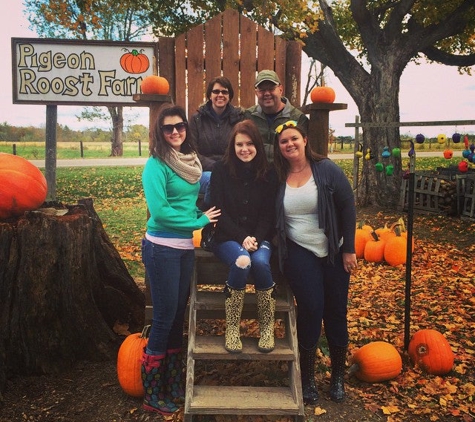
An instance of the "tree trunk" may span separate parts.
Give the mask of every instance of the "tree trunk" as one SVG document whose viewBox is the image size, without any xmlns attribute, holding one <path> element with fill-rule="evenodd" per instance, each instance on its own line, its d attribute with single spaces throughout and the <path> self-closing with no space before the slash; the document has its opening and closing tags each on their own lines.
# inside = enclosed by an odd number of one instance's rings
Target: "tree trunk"
<svg viewBox="0 0 475 422">
<path fill-rule="evenodd" d="M 112 120 L 112 128 L 111 151 L 111 156 L 123 156 L 123 143 L 122 139 L 123 129 L 123 107 L 119 106 L 117 107 L 108 107 Z"/>
<path fill-rule="evenodd" d="M 362 159 L 362 173 L 359 186 L 356 192 L 357 204 L 361 206 L 376 205 L 394 209 L 399 203 L 402 179 L 401 156 L 393 155 L 392 150 L 401 147 L 400 136 L 400 128 L 393 123 L 400 121 L 399 110 L 399 90 L 393 87 L 399 86 L 399 78 L 394 72 L 386 71 L 379 72 L 372 70 L 371 81 L 364 96 L 360 97 L 357 104 L 361 114 L 361 122 L 376 125 L 368 127 L 363 127 L 363 153 L 365 158 L 369 150 L 372 159 Z M 385 158 L 382 154 L 386 148 L 391 156 Z"/>
<path fill-rule="evenodd" d="M 14 220 L 0 223 L 0 393 L 5 387 L 6 378 L 16 374 L 47 374 L 59 372 L 80 360 L 106 360 L 115 359 L 123 337 L 112 331 L 115 324 L 128 324 L 129 332 L 138 332 L 143 328 L 145 303 L 144 296 L 128 272 L 124 264 L 103 228 L 102 223 L 95 211 L 91 199 L 80 200 L 78 205 L 62 207 L 68 213 L 62 216 L 49 212 L 53 208 L 44 208 L 34 212 L 29 212 Z"/>
</svg>

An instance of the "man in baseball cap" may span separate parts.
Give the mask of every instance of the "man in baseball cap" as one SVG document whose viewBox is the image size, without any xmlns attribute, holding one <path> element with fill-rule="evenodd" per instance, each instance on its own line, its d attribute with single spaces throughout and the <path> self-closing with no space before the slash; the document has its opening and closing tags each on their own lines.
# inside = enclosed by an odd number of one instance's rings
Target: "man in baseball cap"
<svg viewBox="0 0 475 422">
<path fill-rule="evenodd" d="M 263 70 L 258 73 L 255 82 L 255 90 L 258 104 L 247 109 L 244 117 L 253 120 L 257 125 L 262 136 L 267 157 L 269 161 L 273 161 L 273 145 L 276 127 L 290 120 L 295 120 L 306 132 L 308 129 L 308 117 L 295 107 L 291 105 L 288 99 L 283 96 L 283 87 L 279 77 L 275 71 L 271 70 Z"/>
<path fill-rule="evenodd" d="M 255 87 L 257 87 L 263 82 L 267 81 L 272 83 L 275 85 L 281 85 L 280 79 L 279 78 L 276 72 L 271 70 L 264 70 L 260 72 L 259 72 L 256 79 L 255 83 Z"/>
</svg>

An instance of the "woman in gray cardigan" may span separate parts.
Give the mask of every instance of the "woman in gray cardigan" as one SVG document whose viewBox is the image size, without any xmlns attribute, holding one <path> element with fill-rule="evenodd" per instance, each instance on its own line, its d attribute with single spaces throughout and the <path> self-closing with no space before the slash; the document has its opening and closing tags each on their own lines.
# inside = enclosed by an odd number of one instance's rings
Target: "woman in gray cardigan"
<svg viewBox="0 0 475 422">
<path fill-rule="evenodd" d="M 332 369 L 330 388 L 330 396 L 333 401 L 339 402 L 345 399 L 344 378 L 348 339 L 347 308 L 350 273 L 357 265 L 354 243 L 356 220 L 355 200 L 350 183 L 341 169 L 326 157 L 315 154 L 311 149 L 305 132 L 296 121 L 289 121 L 276 128 L 276 136 L 274 146 L 274 164 L 281 184 L 276 201 L 276 219 L 280 267 L 288 280 L 297 302 L 298 311 L 297 326 L 304 402 L 308 404 L 316 404 L 318 397 L 314 374 L 316 350 L 323 322 L 329 346 Z"/>
</svg>

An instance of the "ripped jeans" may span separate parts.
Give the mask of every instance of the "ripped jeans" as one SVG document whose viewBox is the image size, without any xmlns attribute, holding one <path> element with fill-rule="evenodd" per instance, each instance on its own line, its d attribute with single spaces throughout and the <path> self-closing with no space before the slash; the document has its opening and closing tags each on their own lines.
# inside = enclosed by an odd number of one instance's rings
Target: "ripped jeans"
<svg viewBox="0 0 475 422">
<path fill-rule="evenodd" d="M 274 286 L 270 265 L 270 260 L 272 252 L 270 242 L 264 241 L 260 244 L 258 249 L 253 252 L 248 252 L 238 243 L 234 241 L 227 241 L 213 244 L 213 253 L 229 267 L 229 275 L 226 284 L 232 288 L 237 290 L 241 290 L 245 288 L 249 275 L 252 276 L 256 290 L 266 290 Z"/>
</svg>

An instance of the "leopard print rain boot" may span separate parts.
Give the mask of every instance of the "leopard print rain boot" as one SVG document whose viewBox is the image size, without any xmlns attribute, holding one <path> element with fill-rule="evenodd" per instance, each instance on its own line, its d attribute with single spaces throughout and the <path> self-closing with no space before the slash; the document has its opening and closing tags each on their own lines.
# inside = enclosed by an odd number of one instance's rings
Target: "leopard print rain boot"
<svg viewBox="0 0 475 422">
<path fill-rule="evenodd" d="M 276 301 L 274 297 L 273 298 L 274 288 L 272 287 L 267 290 L 256 290 L 258 316 L 260 332 L 260 338 L 258 344 L 259 351 L 266 353 L 271 352 L 275 348 L 274 333 L 274 328 L 275 318 L 274 320 Z"/>
<path fill-rule="evenodd" d="M 231 353 L 242 353 L 242 343 L 240 337 L 240 325 L 241 317 L 244 301 L 245 290 L 239 290 L 233 289 L 227 285 L 226 285 L 224 290 L 226 295 L 225 304 L 226 323 L 225 342 L 225 349 Z"/>
</svg>

